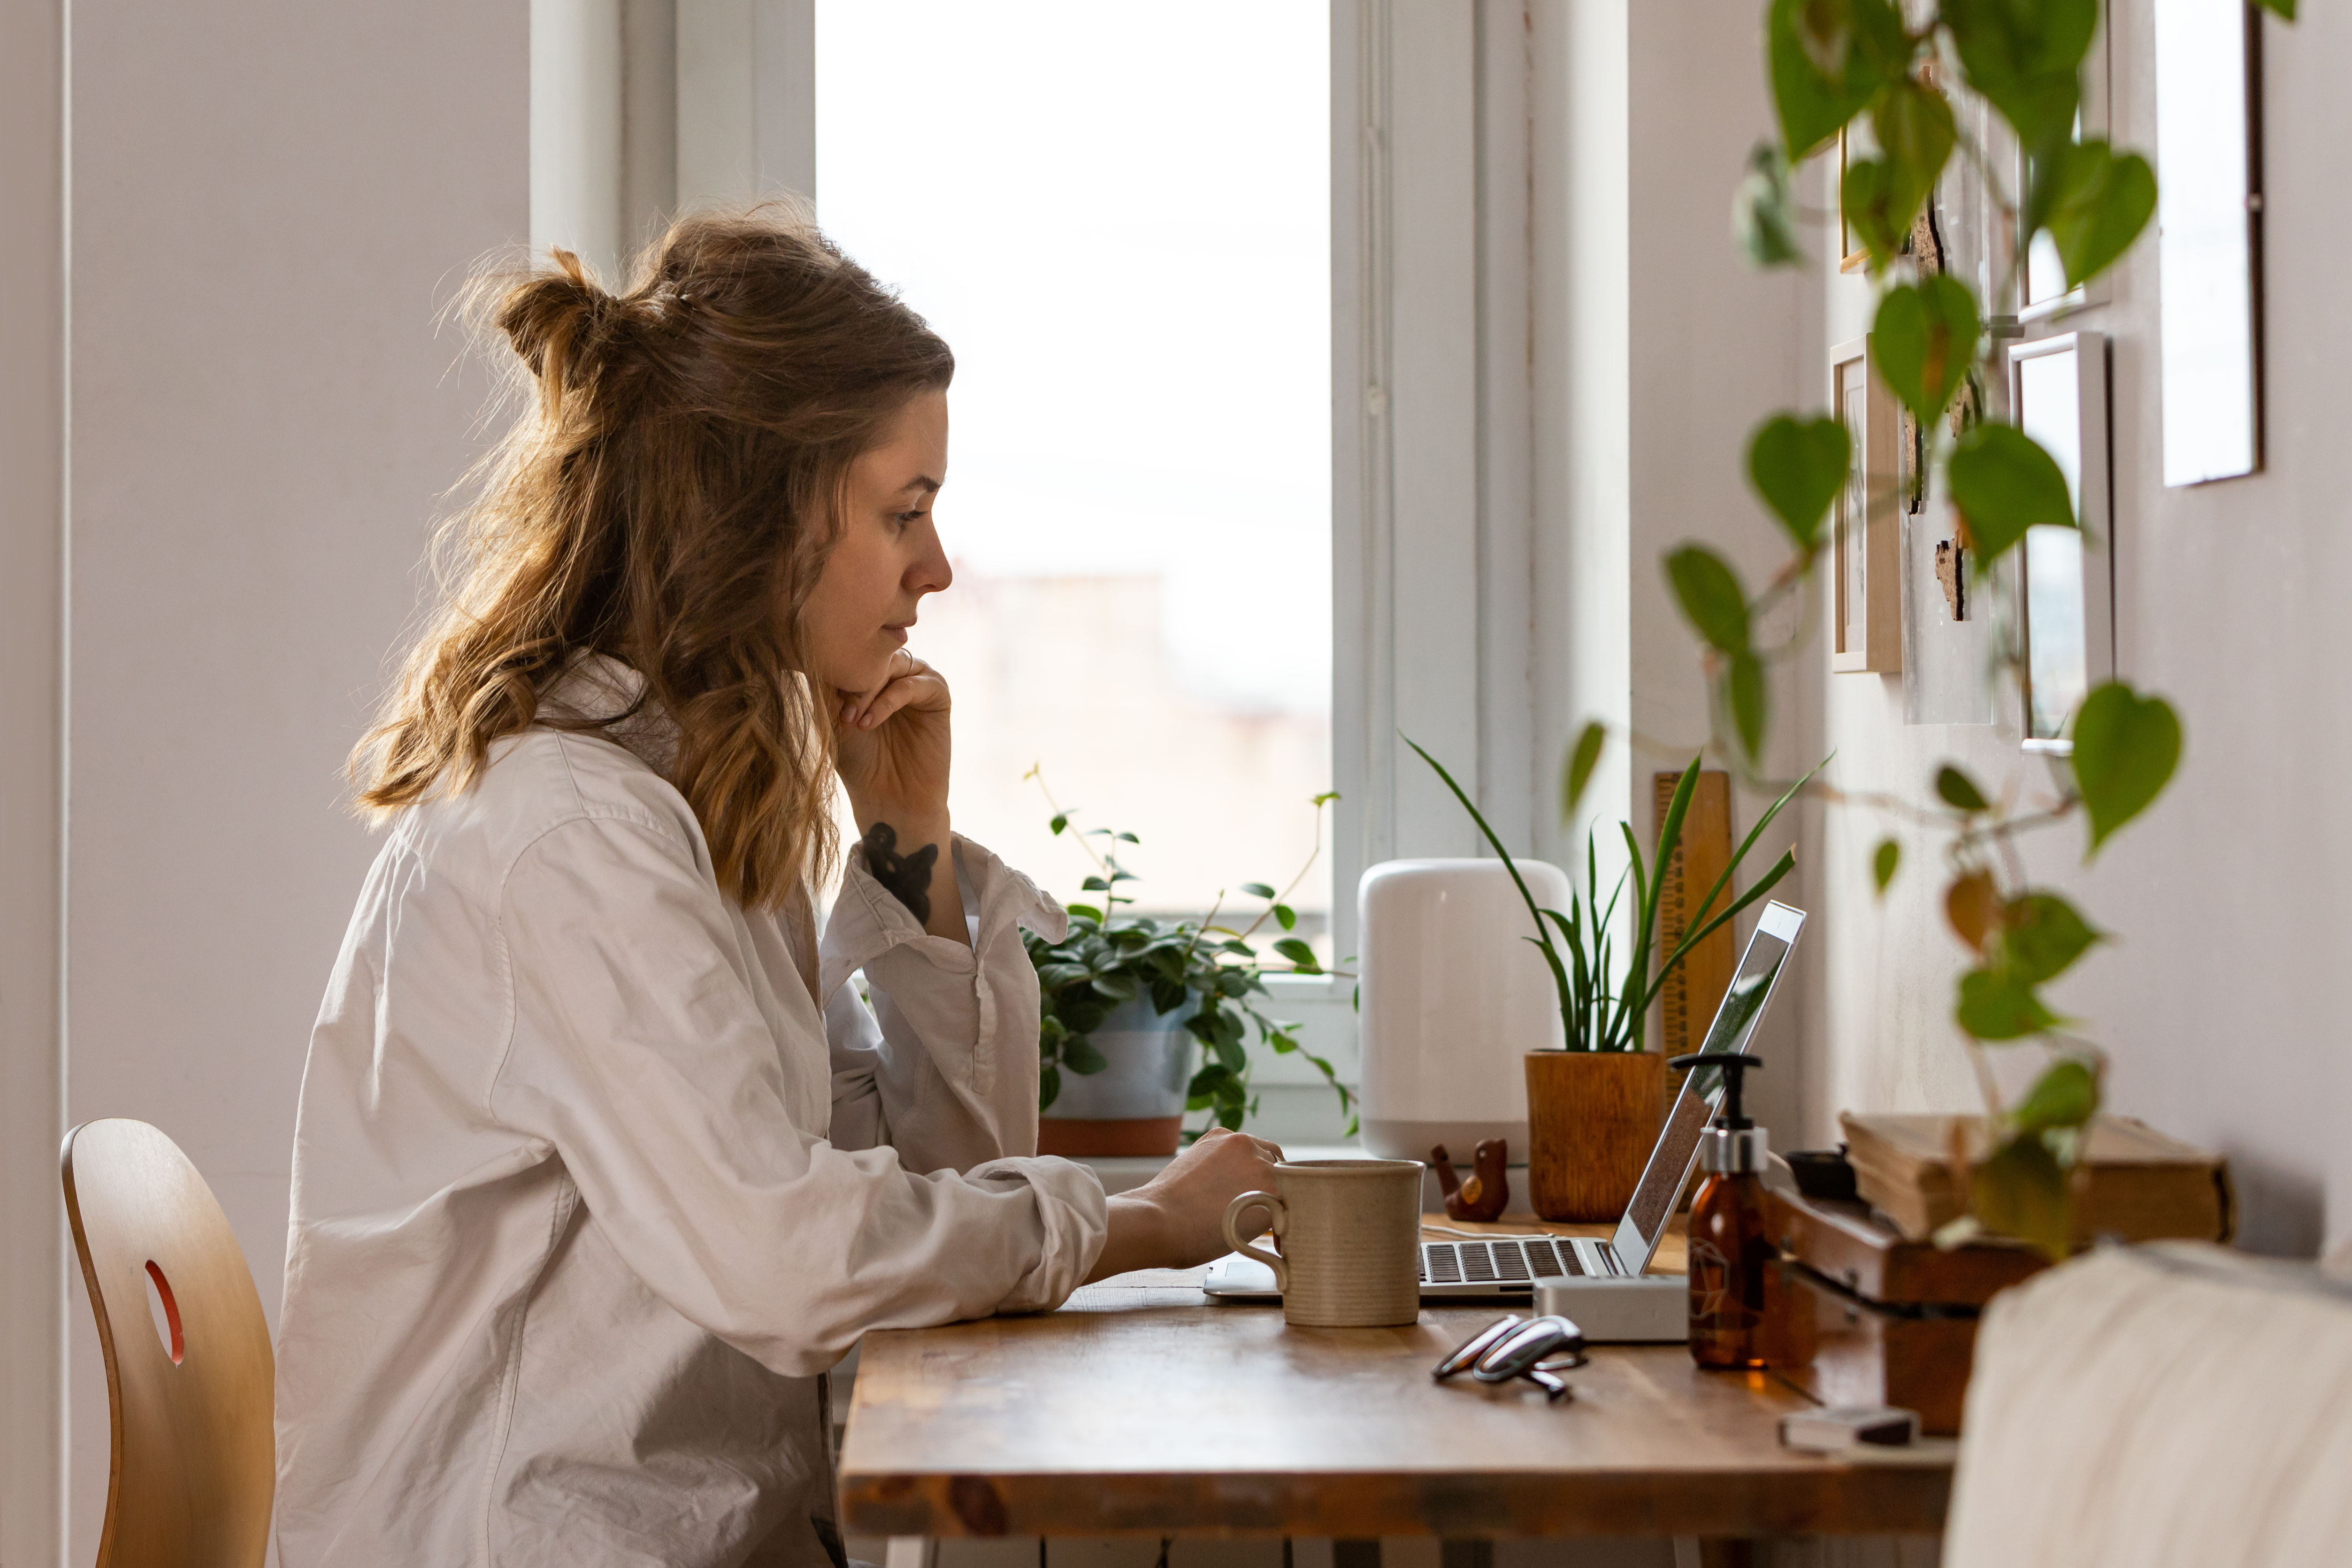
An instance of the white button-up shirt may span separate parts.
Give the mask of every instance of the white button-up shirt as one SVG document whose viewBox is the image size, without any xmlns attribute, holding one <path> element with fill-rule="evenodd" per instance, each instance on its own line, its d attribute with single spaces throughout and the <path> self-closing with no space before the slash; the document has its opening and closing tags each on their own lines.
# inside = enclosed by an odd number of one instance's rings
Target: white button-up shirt
<svg viewBox="0 0 2352 1568">
<path fill-rule="evenodd" d="M 1107 1207 L 1098 1182 L 1079 1166 L 1023 1155 L 1036 1147 L 1038 995 L 1016 925 L 1061 936 L 1063 915 L 1034 884 L 967 840 L 955 846 L 973 947 L 928 935 L 855 857 L 819 948 L 811 916 L 749 912 L 720 893 L 695 815 L 646 758 L 667 754 L 642 720 L 634 739 L 535 728 L 499 744 L 476 788 L 405 811 L 367 877 L 312 1038 L 300 1100 L 278 1375 L 278 1544 L 282 1565 L 823 1563 L 838 1556 L 823 1374 L 867 1330 L 1054 1307 L 1085 1277 L 1104 1244 Z M 593 660 L 562 688 L 634 689 L 625 667 Z M 863 968 L 873 1009 L 845 982 Z"/>
</svg>

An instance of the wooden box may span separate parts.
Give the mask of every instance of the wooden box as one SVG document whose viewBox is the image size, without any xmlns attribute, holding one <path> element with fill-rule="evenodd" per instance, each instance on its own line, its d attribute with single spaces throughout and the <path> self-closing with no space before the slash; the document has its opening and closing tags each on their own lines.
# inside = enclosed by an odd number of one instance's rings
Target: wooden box
<svg viewBox="0 0 2352 1568">
<path fill-rule="evenodd" d="M 2042 1255 L 2020 1243 L 1983 1240 L 1948 1249 L 1908 1239 L 1860 1203 L 1800 1198 L 1769 1194 L 1770 1232 L 1780 1252 L 1768 1296 L 1771 1368 L 1777 1376 L 1826 1405 L 1887 1405 L 1914 1410 L 1928 1435 L 1953 1435 L 1959 1429 L 1978 1318 L 1991 1295 L 2045 1267 Z"/>
</svg>

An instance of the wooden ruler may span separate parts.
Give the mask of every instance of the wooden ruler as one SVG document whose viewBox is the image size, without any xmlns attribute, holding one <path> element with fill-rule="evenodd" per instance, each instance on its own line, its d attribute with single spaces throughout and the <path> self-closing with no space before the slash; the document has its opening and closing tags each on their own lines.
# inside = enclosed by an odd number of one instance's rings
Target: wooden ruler
<svg viewBox="0 0 2352 1568">
<path fill-rule="evenodd" d="M 1676 851 L 1660 873 L 1659 932 L 1653 964 L 1662 963 L 1691 927 L 1695 906 L 1730 862 L 1732 845 L 1728 777 L 1724 771 L 1707 770 L 1699 775 Z M 1733 975 L 1736 959 L 1733 926 L 1728 923 L 1709 936 L 1666 977 L 1659 996 L 1664 1051 L 1669 1056 L 1699 1051 Z M 1662 825 L 1682 775 L 1660 771 L 1654 776 L 1654 823 Z M 1707 915 L 1719 913 L 1738 893 L 1728 883 Z"/>
</svg>

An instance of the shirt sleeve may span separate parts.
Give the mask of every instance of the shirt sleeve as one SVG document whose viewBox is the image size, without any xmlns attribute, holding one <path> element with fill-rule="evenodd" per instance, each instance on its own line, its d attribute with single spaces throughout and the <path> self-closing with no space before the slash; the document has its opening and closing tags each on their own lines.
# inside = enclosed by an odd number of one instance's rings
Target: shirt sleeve
<svg viewBox="0 0 2352 1568">
<path fill-rule="evenodd" d="M 1019 930 L 1024 925 L 1058 940 L 1066 931 L 1066 915 L 1054 901 L 984 848 L 958 836 L 954 856 L 973 940 L 969 946 L 932 935 L 853 857 L 822 943 L 819 981 L 833 1031 L 836 1128 L 878 1126 L 910 1169 L 975 1172 L 1007 1157 L 1035 1155 L 1037 1134 L 1039 988 Z M 1091 1174 L 1060 1160 L 1035 1161 L 1032 1181 L 1095 1183 Z M 871 1016 L 845 982 L 862 967 L 873 995 Z"/>
<path fill-rule="evenodd" d="M 832 1364 L 863 1332 L 1054 1306 L 1082 1281 L 1103 1245 L 1107 1210 L 1098 1183 L 1067 1180 L 1058 1161 L 1003 1160 L 969 1171 L 910 1172 L 889 1149 L 844 1150 L 793 1124 L 776 1035 L 808 1026 L 761 1008 L 741 921 L 676 827 L 647 819 L 593 816 L 552 828 L 520 857 L 504 882 L 500 927 L 513 994 L 512 1030 L 490 1088 L 491 1112 L 504 1123 L 554 1145 L 594 1221 L 641 1280 L 681 1314 L 781 1374 L 808 1376 Z"/>
</svg>

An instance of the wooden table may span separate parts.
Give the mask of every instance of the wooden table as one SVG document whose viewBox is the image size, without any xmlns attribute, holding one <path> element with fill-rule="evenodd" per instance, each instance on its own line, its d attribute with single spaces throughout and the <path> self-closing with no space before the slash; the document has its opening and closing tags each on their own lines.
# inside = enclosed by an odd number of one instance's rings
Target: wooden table
<svg viewBox="0 0 2352 1568">
<path fill-rule="evenodd" d="M 1433 1382 L 1428 1370 L 1442 1354 L 1505 1310 L 1495 1303 L 1425 1308 L 1413 1326 L 1318 1331 L 1286 1327 L 1276 1306 L 1205 1304 L 1191 1271 L 1130 1275 L 1082 1290 L 1057 1313 L 868 1334 L 864 1343 L 839 1470 L 844 1519 L 850 1531 L 901 1537 L 1154 1535 L 1484 1538 L 1590 1534 L 1713 1536 L 1933 1533 L 1942 1529 L 1953 1447 L 1940 1442 L 1860 1459 L 1829 1459 L 1780 1448 L 1777 1418 L 1808 1401 L 1761 1374 L 1701 1373 L 1683 1347 L 1596 1347 L 1590 1365 L 1570 1375 L 1575 1396 L 1555 1406 L 1529 1385 L 1498 1389 Z M 1575 1230 L 1515 1219 L 1492 1228 Z"/>
</svg>

